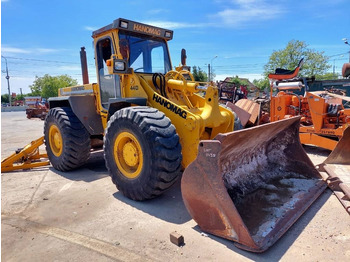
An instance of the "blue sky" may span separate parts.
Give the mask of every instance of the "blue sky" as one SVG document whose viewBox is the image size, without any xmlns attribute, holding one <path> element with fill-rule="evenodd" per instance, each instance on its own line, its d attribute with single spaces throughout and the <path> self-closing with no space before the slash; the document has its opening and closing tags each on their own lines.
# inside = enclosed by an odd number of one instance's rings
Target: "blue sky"
<svg viewBox="0 0 350 262">
<path fill-rule="evenodd" d="M 79 56 L 80 47 L 85 46 L 88 58 L 90 82 L 96 82 L 91 34 L 94 30 L 111 23 L 115 19 L 121 17 L 174 30 L 174 38 L 169 43 L 173 66 L 179 65 L 181 48 L 187 48 L 187 64 L 199 66 L 207 72 L 207 64 L 212 62 L 217 80 L 236 75 L 247 77 L 251 80 L 261 78 L 263 67 L 274 50 L 283 49 L 290 40 L 306 41 L 309 47 L 318 51 L 324 51 L 326 56 L 330 56 L 329 64 L 335 67 L 335 72 L 340 72 L 343 63 L 349 61 L 350 46 L 344 44 L 342 38 L 350 38 L 350 11 L 349 0 L 305 0 L 301 1 L 283 0 L 213 0 L 203 1 L 179 0 L 175 1 L 137 0 L 120 1 L 62 0 L 1 0 L 1 55 L 7 57 L 10 78 L 11 92 L 20 93 L 20 87 L 24 93 L 30 92 L 29 85 L 33 83 L 35 76 L 68 74 L 82 83 Z M 1 94 L 7 93 L 7 85 L 4 72 L 1 76 Z M 1 70 L 5 69 L 5 60 L 1 58 Z"/>
</svg>

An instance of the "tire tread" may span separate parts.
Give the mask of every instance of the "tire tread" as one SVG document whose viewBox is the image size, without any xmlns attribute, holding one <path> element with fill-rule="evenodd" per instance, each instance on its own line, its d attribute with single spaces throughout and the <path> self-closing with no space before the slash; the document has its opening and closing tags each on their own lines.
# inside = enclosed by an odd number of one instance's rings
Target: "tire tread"
<svg viewBox="0 0 350 262">
<path fill-rule="evenodd" d="M 153 198 L 161 194 L 176 182 L 181 172 L 181 163 L 182 159 L 180 142 L 175 128 L 171 123 L 170 119 L 166 117 L 163 113 L 154 108 L 146 107 L 136 106 L 122 109 L 114 113 L 108 122 L 106 134 L 104 137 L 104 150 L 106 165 L 110 173 L 113 182 L 122 193 L 127 197 L 139 201 Z M 137 188 L 131 186 L 127 183 L 121 182 L 115 169 L 116 167 L 112 156 L 113 134 L 120 120 L 125 120 L 134 123 L 141 132 L 150 145 L 152 145 L 152 170 L 146 183 L 137 186 Z"/>
<path fill-rule="evenodd" d="M 85 164 L 90 155 L 90 136 L 88 132 L 70 108 L 66 107 L 57 107 L 51 109 L 48 114 L 45 120 L 44 130 L 46 150 L 47 150 L 50 161 L 54 168 L 60 171 L 69 171 L 77 168 Z M 60 128 L 63 141 L 63 151 L 61 157 L 56 157 L 52 152 L 49 143 L 48 135 L 49 131 L 49 127 L 51 123 L 56 124 Z"/>
</svg>

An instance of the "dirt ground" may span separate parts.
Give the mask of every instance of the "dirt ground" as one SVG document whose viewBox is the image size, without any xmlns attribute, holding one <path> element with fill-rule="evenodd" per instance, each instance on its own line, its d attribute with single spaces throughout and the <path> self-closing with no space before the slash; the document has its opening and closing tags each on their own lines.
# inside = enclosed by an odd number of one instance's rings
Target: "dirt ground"
<svg viewBox="0 0 350 262">
<path fill-rule="evenodd" d="M 179 182 L 162 196 L 151 201 L 137 202 L 125 198 L 112 183 L 104 164 L 103 154 L 99 152 L 93 154 L 88 163 L 82 168 L 72 172 L 62 173 L 49 166 L 38 169 L 1 174 L 1 261 L 218 261 L 350 261 L 350 218 L 334 194 L 328 188 L 312 206 L 287 232 L 277 243 L 264 253 L 256 254 L 236 248 L 232 242 L 215 236 L 204 234 L 187 212 L 182 200 Z M 38 119 L 27 120 L 24 112 L 2 112 L 1 117 L 1 158 L 8 156 L 18 148 L 41 136 L 44 122 Z M 321 163 L 329 152 L 309 147 L 307 152 L 314 163 Z M 169 233 L 176 231 L 184 236 L 185 246 L 179 247 L 170 242 Z"/>
</svg>

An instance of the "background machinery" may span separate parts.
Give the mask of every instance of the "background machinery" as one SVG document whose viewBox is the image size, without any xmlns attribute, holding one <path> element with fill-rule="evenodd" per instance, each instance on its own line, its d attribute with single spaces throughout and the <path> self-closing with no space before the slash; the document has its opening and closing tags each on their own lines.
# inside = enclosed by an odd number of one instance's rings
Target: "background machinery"
<svg viewBox="0 0 350 262">
<path fill-rule="evenodd" d="M 26 109 L 26 114 L 28 119 L 35 118 L 39 118 L 43 120 L 44 120 L 48 111 L 48 104 L 45 99 L 43 99 L 40 97 L 25 97 L 25 104 L 29 107 L 27 108 Z"/>
<path fill-rule="evenodd" d="M 271 121 L 276 121 L 297 116 L 301 116 L 299 131 L 300 140 L 302 144 L 309 144 L 328 149 L 332 151 L 328 158 L 318 168 L 325 180 L 348 212 L 350 215 L 350 107 L 343 107 L 350 102 L 350 97 L 325 91 L 316 91 L 312 92 L 308 91 L 308 81 L 312 81 L 315 79 L 297 78 L 298 73 L 304 59 L 301 59 L 298 66 L 293 70 L 276 69 L 275 73 L 269 75 L 271 83 L 271 94 L 270 117 Z M 278 91 L 276 96 L 272 96 L 272 91 L 274 87 Z M 299 94 L 301 90 L 304 90 L 304 95 Z"/>
<path fill-rule="evenodd" d="M 300 139 L 303 144 L 310 144 L 325 148 L 333 151 L 339 141 L 343 136 L 344 131 L 350 124 L 350 107 L 345 108 L 342 101 L 350 102 L 350 97 L 336 94 L 325 91 L 308 92 L 308 88 L 307 81 L 312 79 L 300 78 L 296 78 L 303 61 L 302 59 L 296 69 L 291 71 L 277 68 L 275 74 L 268 74 L 271 81 L 271 97 L 270 114 L 271 122 L 294 116 L 301 116 L 300 127 Z M 275 87 L 278 92 L 276 96 L 272 96 L 272 91 Z M 343 139 L 342 142 L 350 145 L 350 140 Z M 299 95 L 297 92 L 302 90 L 305 90 L 304 95 Z"/>
<path fill-rule="evenodd" d="M 97 77 L 98 83 L 88 83 L 86 60 L 82 59 L 83 85 L 59 89 L 59 97 L 49 99 L 49 111 L 45 119 L 44 136 L 48 158 L 55 170 L 68 171 L 84 165 L 93 149 L 103 149 L 106 166 L 115 185 L 126 197 L 136 200 L 146 200 L 160 195 L 176 181 L 184 169 L 181 184 L 183 199 L 190 214 L 204 231 L 233 240 L 241 248 L 261 253 L 274 243 L 286 231 L 323 191 L 326 185 L 298 142 L 299 117 L 292 118 L 245 130 L 233 132 L 234 116 L 230 110 L 219 105 L 218 89 L 210 82 L 206 88 L 204 97 L 198 94 L 201 89 L 186 66 L 185 52 L 182 52 L 182 64 L 173 71 L 167 44 L 173 37 L 172 31 L 120 18 L 93 33 Z M 82 58 L 87 56 L 82 52 Z"/>
</svg>

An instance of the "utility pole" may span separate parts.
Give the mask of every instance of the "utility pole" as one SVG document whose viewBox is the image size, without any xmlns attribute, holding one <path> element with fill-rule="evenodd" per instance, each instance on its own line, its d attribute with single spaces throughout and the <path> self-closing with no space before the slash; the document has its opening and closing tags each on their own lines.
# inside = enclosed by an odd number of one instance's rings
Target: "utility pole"
<svg viewBox="0 0 350 262">
<path fill-rule="evenodd" d="M 350 46 L 350 43 L 349 43 L 347 38 L 346 38 L 341 39 L 345 42 L 344 43 Z M 350 62 L 350 50 L 349 52 L 349 64 Z"/>
<path fill-rule="evenodd" d="M 208 65 L 208 82 L 212 81 L 211 80 L 211 69 L 210 71 L 211 67 L 209 63 Z"/>
<path fill-rule="evenodd" d="M 6 57 L 2 56 L 1 57 L 5 59 L 6 67 L 6 77 L 5 77 L 7 80 L 8 88 L 9 100 L 9 104 L 11 107 L 11 98 L 10 85 L 9 81 L 10 77 L 8 73 L 8 70 L 7 61 Z"/>
<path fill-rule="evenodd" d="M 217 55 L 215 56 L 211 59 L 210 68 L 211 69 L 210 72 L 210 82 L 212 79 L 211 80 L 213 73 L 213 69 L 212 64 L 213 66 L 213 60 L 218 57 Z"/>
</svg>

